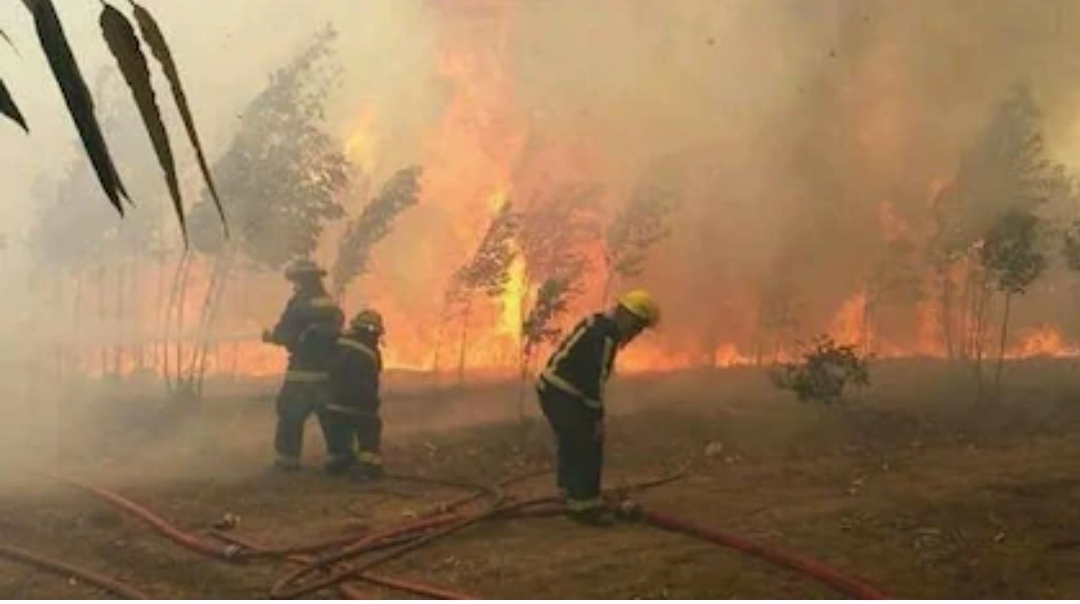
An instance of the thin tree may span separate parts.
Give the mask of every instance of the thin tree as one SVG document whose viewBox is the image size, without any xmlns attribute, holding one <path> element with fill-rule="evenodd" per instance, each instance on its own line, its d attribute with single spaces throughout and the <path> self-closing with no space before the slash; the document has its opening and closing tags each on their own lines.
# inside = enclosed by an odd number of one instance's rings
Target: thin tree
<svg viewBox="0 0 1080 604">
<path fill-rule="evenodd" d="M 519 388 L 519 415 L 523 416 L 525 396 L 534 359 L 542 346 L 551 344 L 561 331 L 557 323 L 572 301 L 582 293 L 582 281 L 592 268 L 589 253 L 594 243 L 602 234 L 599 202 L 602 190 L 596 183 L 572 182 L 559 185 L 536 196 L 522 213 L 517 241 L 524 261 L 525 273 L 520 303 L 521 323 L 519 350 L 520 381 Z"/>
<path fill-rule="evenodd" d="M 771 344 L 771 363 L 778 362 L 790 345 L 794 344 L 799 331 L 801 310 L 795 283 L 786 270 L 781 269 L 773 278 L 767 280 L 760 288 L 758 307 L 757 332 L 755 347 L 755 365 L 762 366 L 765 360 L 766 346 Z"/>
<path fill-rule="evenodd" d="M 991 295 L 998 287 L 995 275 L 988 274 L 983 259 L 987 254 L 995 255 L 997 251 L 984 251 L 986 235 L 1000 227 L 999 219 L 1014 212 L 1034 213 L 1052 197 L 1059 168 L 1048 159 L 1041 130 L 1041 114 L 1030 86 L 1018 84 L 998 107 L 997 112 L 964 155 L 954 185 L 948 189 L 937 212 L 938 232 L 932 242 L 931 255 L 940 272 L 950 272 L 958 263 L 966 268 L 966 277 L 961 294 L 960 321 L 965 337 L 960 344 L 960 356 L 974 359 L 978 375 L 985 335 L 986 313 Z"/>
<path fill-rule="evenodd" d="M 469 323 L 473 301 L 477 293 L 488 299 L 502 296 L 510 279 L 509 270 L 516 256 L 514 240 L 519 227 L 519 219 L 513 209 L 511 202 L 506 201 L 491 221 L 476 251 L 466 264 L 457 270 L 451 278 L 445 299 L 448 304 L 458 306 L 462 324 L 458 364 L 458 384 L 464 385 L 467 351 Z M 449 309 L 444 311 L 444 317 L 450 314 Z"/>
<path fill-rule="evenodd" d="M 529 379 L 535 357 L 541 346 L 555 344 L 562 332 L 558 325 L 558 321 L 567 311 L 570 300 L 576 293 L 569 278 L 549 278 L 537 289 L 535 301 L 522 324 L 522 342 L 520 356 L 520 371 L 518 411 L 520 419 L 524 419 L 524 406 Z"/>
<path fill-rule="evenodd" d="M 601 304 L 607 305 L 615 280 L 635 278 L 642 273 L 652 247 L 670 235 L 671 229 L 669 222 L 670 215 L 681 199 L 681 189 L 671 176 L 659 170 L 654 170 L 645 174 L 620 208 L 606 231 L 604 254 L 605 270 Z"/>
<path fill-rule="evenodd" d="M 317 34 L 311 44 L 271 77 L 267 86 L 254 98 L 243 113 L 238 132 L 224 154 L 214 164 L 222 194 L 231 201 L 225 211 L 233 232 L 227 240 L 213 227 L 213 204 L 208 191 L 191 212 L 193 247 L 212 262 L 212 286 L 207 289 L 198 328 L 198 341 L 183 368 L 188 380 L 201 388 L 206 362 L 208 338 L 231 275 L 240 261 L 263 271 L 279 271 L 292 259 L 312 256 L 327 224 L 345 215 L 338 197 L 348 184 L 349 164 L 340 142 L 329 131 L 324 112 L 337 70 L 331 60 L 336 32 L 329 27 Z M 182 304 L 183 292 L 178 297 Z"/>
<path fill-rule="evenodd" d="M 330 272 L 335 293 L 339 299 L 343 297 L 350 283 L 367 272 L 373 247 L 390 233 L 392 223 L 401 213 L 418 203 L 421 187 L 422 167 L 410 166 L 395 173 L 384 185 L 380 192 L 364 208 L 359 216 L 349 224 L 340 244 L 336 260 Z"/>
<path fill-rule="evenodd" d="M 1024 294 L 1047 267 L 1047 259 L 1038 247 L 1039 219 L 1033 213 L 1021 210 L 1013 210 L 1003 215 L 988 232 L 981 250 L 981 264 L 993 280 L 995 288 L 1004 295 L 1004 307 L 999 342 L 999 351 L 995 379 L 995 389 L 999 387 L 1002 373 L 1009 323 L 1012 297 Z"/>
<path fill-rule="evenodd" d="M 865 293 L 863 315 L 864 322 L 862 347 L 864 355 L 872 355 L 880 337 L 878 326 L 879 315 L 887 304 L 914 304 L 921 295 L 915 245 L 911 238 L 901 237 L 886 244 L 881 251 L 873 271 L 865 280 Z"/>
</svg>

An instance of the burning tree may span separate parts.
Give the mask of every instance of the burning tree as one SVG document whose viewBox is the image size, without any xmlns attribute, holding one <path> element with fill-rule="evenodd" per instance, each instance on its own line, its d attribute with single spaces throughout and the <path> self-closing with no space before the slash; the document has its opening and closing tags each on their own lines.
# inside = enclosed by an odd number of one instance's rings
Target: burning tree
<svg viewBox="0 0 1080 604">
<path fill-rule="evenodd" d="M 605 277 L 601 304 L 607 304 L 614 282 L 618 279 L 628 279 L 637 277 L 643 272 L 650 248 L 671 234 L 669 216 L 681 199 L 681 190 L 671 175 L 664 171 L 654 170 L 644 175 L 614 218 L 605 235 Z"/>
<path fill-rule="evenodd" d="M 229 274 L 242 259 L 258 271 L 277 271 L 294 258 L 311 256 L 327 223 L 345 215 L 337 197 L 348 183 L 349 164 L 339 141 L 326 130 L 325 109 L 335 70 L 328 62 L 336 32 L 330 27 L 317 34 L 311 45 L 271 77 L 268 86 L 254 98 L 243 113 L 238 132 L 224 155 L 214 164 L 222 193 L 231 200 L 226 213 L 234 235 L 227 240 L 206 227 L 212 207 L 206 198 L 192 210 L 194 247 L 214 261 L 199 323 L 200 341 L 192 350 L 185 367 L 179 359 L 179 380 L 201 387 L 208 346 L 207 339 L 221 301 Z M 192 258 L 188 257 L 177 267 L 177 282 L 180 291 L 175 300 L 182 301 Z"/>
<path fill-rule="evenodd" d="M 865 280 L 863 343 L 862 347 L 865 354 L 874 353 L 879 314 L 886 303 L 915 303 L 920 295 L 920 280 L 916 254 L 917 250 L 913 241 L 906 236 L 887 243 L 881 252 L 871 274 Z"/>
<path fill-rule="evenodd" d="M 568 183 L 557 187 L 534 200 L 520 217 L 520 226 L 517 241 L 525 266 L 524 286 L 520 305 L 523 325 L 530 311 L 528 297 L 538 284 L 542 284 L 532 304 L 540 305 L 540 291 L 554 283 L 562 283 L 560 296 L 566 304 L 581 291 L 580 284 L 591 268 L 588 252 L 591 245 L 601 234 L 599 207 L 600 186 L 588 183 Z"/>
<path fill-rule="evenodd" d="M 387 182 L 376 197 L 364 208 L 359 217 L 349 225 L 340 245 L 336 261 L 331 271 L 335 292 L 340 299 L 343 295 L 349 284 L 367 271 L 372 247 L 389 234 L 391 225 L 398 215 L 418 203 L 421 183 L 422 167 L 412 166 L 396 172 Z"/>
<path fill-rule="evenodd" d="M 518 239 L 521 252 L 526 262 L 526 290 L 531 290 L 534 284 L 552 279 L 563 279 L 571 283 L 578 281 L 590 269 L 588 256 L 589 246 L 601 235 L 599 199 L 602 191 L 599 185 L 581 182 L 563 184 L 535 199 L 521 215 Z"/>
<path fill-rule="evenodd" d="M 461 317 L 462 328 L 459 352 L 458 373 L 459 385 L 464 383 L 469 322 L 471 310 L 476 292 L 487 298 L 496 298 L 504 294 L 510 277 L 510 268 L 516 256 L 514 240 L 519 228 L 519 218 L 507 200 L 492 220 L 476 251 L 469 261 L 452 275 L 444 300 L 443 321 L 449 320 L 455 312 Z"/>
<path fill-rule="evenodd" d="M 772 362 L 777 362 L 786 348 L 796 337 L 800 326 L 799 322 L 800 306 L 797 297 L 796 286 L 790 275 L 782 268 L 777 276 L 769 280 L 762 286 L 759 297 L 757 334 L 755 348 L 755 364 L 761 366 L 764 360 L 766 339 L 772 340 Z"/>
<path fill-rule="evenodd" d="M 993 226 L 984 239 L 980 256 L 981 264 L 998 291 L 1004 294 L 1004 305 L 999 344 L 999 354 L 995 377 L 995 386 L 999 386 L 1003 365 L 1012 297 L 1016 295 L 1022 295 L 1047 267 L 1047 259 L 1038 247 L 1039 219 L 1033 213 L 1020 210 L 1012 210 L 1001 217 Z"/>
<path fill-rule="evenodd" d="M 525 397 L 534 359 L 540 346 L 556 344 L 563 330 L 557 326 L 558 320 L 566 313 L 570 299 L 574 294 L 570 280 L 565 278 L 549 278 L 538 288 L 535 301 L 522 324 L 519 395 L 519 417 L 524 419 L 524 405 Z"/>
<path fill-rule="evenodd" d="M 520 388 L 519 393 L 519 411 L 522 415 L 528 379 L 533 362 L 540 347 L 554 342 L 562 331 L 556 324 L 573 299 L 582 292 L 581 283 L 590 268 L 589 247 L 601 234 L 599 210 L 600 185 L 577 181 L 560 185 L 539 195 L 521 215 L 517 241 L 525 266 L 524 284 L 519 305 L 522 314 L 519 349 Z"/>
<path fill-rule="evenodd" d="M 132 2 L 133 12 L 138 31 L 124 14 L 109 4 L 103 2 L 100 23 L 103 36 L 129 87 L 165 178 L 181 230 L 186 235 L 185 220 L 175 161 L 166 128 L 156 101 L 147 61 L 142 49 L 142 42 L 147 45 L 163 70 L 190 141 L 195 150 L 202 174 L 220 217 L 224 219 L 213 181 L 208 170 L 195 125 L 172 53 L 154 17 L 144 8 Z M 110 153 L 99 123 L 94 114 L 94 101 L 82 75 L 51 0 L 23 0 L 32 17 L 38 38 L 94 170 L 100 186 L 117 212 L 124 214 L 123 200 L 131 201 Z M 27 122 L 6 85 L 0 78 L 0 112 L 29 132 Z M 0 36 L 10 43 L 10 38 L 0 30 Z"/>
<path fill-rule="evenodd" d="M 966 337 L 959 350 L 961 357 L 975 359 L 977 366 L 982 356 L 986 310 L 997 277 L 983 260 L 987 255 L 996 258 L 998 251 L 984 251 L 989 234 L 999 232 L 1005 222 L 1016 221 L 1021 214 L 1032 215 L 1060 190 L 1059 183 L 1063 170 L 1047 159 L 1040 124 L 1041 117 L 1031 89 L 1025 85 L 1017 85 L 1000 106 L 994 118 L 964 157 L 954 185 L 943 191 L 936 201 L 936 233 L 930 249 L 931 260 L 940 276 L 946 345 L 952 350 L 953 295 L 952 269 L 963 265 L 965 275 L 958 323 L 966 330 Z"/>
</svg>

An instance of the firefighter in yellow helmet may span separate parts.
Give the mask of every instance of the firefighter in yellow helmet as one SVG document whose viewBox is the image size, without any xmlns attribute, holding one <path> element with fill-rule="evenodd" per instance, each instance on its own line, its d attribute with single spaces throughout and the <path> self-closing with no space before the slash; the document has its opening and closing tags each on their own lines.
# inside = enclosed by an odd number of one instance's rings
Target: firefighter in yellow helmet
<svg viewBox="0 0 1080 604">
<path fill-rule="evenodd" d="M 351 322 L 348 330 L 337 342 L 337 353 L 330 372 L 332 399 L 328 408 L 328 443 L 330 459 L 326 469 L 332 473 L 341 474 L 352 472 L 357 479 L 372 480 L 383 476 L 380 452 L 382 425 L 380 414 L 380 375 L 382 368 L 381 343 L 385 330 L 382 317 L 376 310 L 366 309 L 357 314 Z M 355 446 L 359 445 L 358 456 Z"/>
<path fill-rule="evenodd" d="M 537 383 L 537 388 L 542 411 L 554 430 L 557 442 L 557 486 L 565 494 L 568 516 L 587 524 L 602 526 L 610 524 L 613 518 L 601 507 L 600 494 L 603 451 L 604 390 L 618 352 L 645 329 L 657 326 L 661 311 L 651 295 L 643 290 L 633 290 L 622 295 L 610 312 L 591 315 L 576 326 L 551 356 Z"/>
<path fill-rule="evenodd" d="M 289 265 L 284 276 L 293 283 L 294 292 L 274 329 L 266 331 L 262 337 L 265 342 L 281 346 L 288 351 L 289 359 L 284 381 L 277 400 L 278 421 L 275 438 L 276 459 L 274 466 L 277 470 L 288 471 L 299 469 L 305 422 L 314 411 L 317 415 L 326 438 L 328 434 L 324 410 L 330 399 L 328 370 L 344 320 L 343 312 L 329 295 L 323 283 L 326 272 L 310 260 L 302 259 Z"/>
</svg>

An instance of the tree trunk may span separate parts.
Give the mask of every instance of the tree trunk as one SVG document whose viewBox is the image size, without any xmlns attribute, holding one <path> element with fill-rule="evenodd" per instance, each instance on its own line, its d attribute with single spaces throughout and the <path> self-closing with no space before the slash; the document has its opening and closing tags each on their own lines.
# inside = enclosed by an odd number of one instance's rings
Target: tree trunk
<svg viewBox="0 0 1080 604">
<path fill-rule="evenodd" d="M 151 339 L 151 362 L 155 370 L 164 372 L 162 354 L 162 342 L 166 339 L 165 332 L 166 318 L 168 310 L 168 300 L 166 296 L 167 271 L 166 269 L 166 257 L 163 253 L 159 260 L 157 270 L 158 275 L 156 292 L 154 296 L 156 314 L 154 332 Z"/>
<path fill-rule="evenodd" d="M 470 315 L 472 303 L 471 295 L 466 301 L 463 310 L 461 344 L 460 342 L 458 365 L 458 383 L 459 387 L 465 385 L 465 373 L 467 353 L 467 339 Z"/>
<path fill-rule="evenodd" d="M 987 280 L 984 278 L 980 284 L 978 292 L 976 296 L 977 302 L 975 309 L 974 343 L 975 371 L 978 397 L 982 399 L 983 391 L 982 362 L 984 357 L 985 325 L 985 316 L 991 293 Z"/>
<path fill-rule="evenodd" d="M 982 311 L 983 297 L 983 286 L 984 280 L 978 270 L 971 268 L 971 262 L 970 257 L 967 262 L 967 270 L 963 285 L 963 292 L 961 296 L 961 310 L 960 323 L 963 327 L 964 333 L 964 344 L 963 357 L 973 361 L 977 364 L 981 362 L 981 334 L 980 319 Z"/>
<path fill-rule="evenodd" d="M 116 371 L 116 377 L 119 378 L 123 375 L 122 371 L 122 367 L 124 359 L 124 344 L 127 339 L 127 321 L 124 320 L 124 288 L 128 282 L 124 273 L 124 263 L 121 259 L 116 266 L 116 302 L 114 318 L 116 319 L 116 332 L 119 336 L 117 340 L 113 345 L 113 367 Z"/>
<path fill-rule="evenodd" d="M 52 336 L 54 335 L 49 333 L 49 339 L 53 341 L 51 348 L 55 363 L 55 384 L 62 385 L 66 375 L 65 366 L 65 346 L 62 345 L 60 338 Z M 63 286 L 63 274 L 58 272 L 53 274 L 52 284 L 53 292 L 50 306 L 58 310 L 62 308 L 61 301 L 62 297 L 61 290 Z M 70 341 L 66 344 L 70 347 Z"/>
<path fill-rule="evenodd" d="M 185 335 L 184 330 L 184 310 L 191 268 L 193 264 L 193 257 L 186 251 L 182 259 L 183 265 L 177 296 L 175 300 L 175 323 L 176 345 L 175 350 L 176 372 L 174 387 L 174 392 L 185 386 L 185 379 L 183 368 L 183 348 Z"/>
<path fill-rule="evenodd" d="M 519 378 L 518 416 L 521 423 L 525 422 L 525 400 L 526 396 L 529 364 L 532 350 L 527 343 L 527 335 L 525 331 L 525 323 L 528 316 L 526 309 L 529 294 L 533 287 L 532 279 L 526 277 L 524 281 L 525 286 L 519 300 L 519 324 L 518 347 L 521 365 Z"/>
<path fill-rule="evenodd" d="M 530 353 L 523 348 L 521 354 L 519 380 L 518 407 L 518 416 L 519 422 L 525 422 L 525 404 L 530 361 Z"/>
<path fill-rule="evenodd" d="M 1004 301 L 1004 308 L 999 341 L 999 350 L 998 361 L 995 376 L 995 392 L 999 390 L 1002 374 L 1006 342 L 1010 317 L 1012 292 L 1006 291 Z"/>
<path fill-rule="evenodd" d="M 145 371 L 147 367 L 147 359 L 145 343 L 147 338 L 144 328 L 143 317 L 144 313 L 141 282 L 142 273 L 138 254 L 132 257 L 129 267 L 129 304 L 133 322 L 137 327 L 133 352 L 135 365 L 140 372 Z"/>
<path fill-rule="evenodd" d="M 232 362 L 230 370 L 230 381 L 235 382 L 238 380 L 239 359 L 240 353 L 240 344 L 239 340 L 233 341 L 232 352 Z"/>
<path fill-rule="evenodd" d="M 434 346 L 431 370 L 435 377 L 438 378 L 438 373 L 441 353 L 447 321 L 446 310 L 444 309 L 441 314 L 439 319 Z"/>
<path fill-rule="evenodd" d="M 207 365 L 207 358 L 213 326 L 221 307 L 231 268 L 231 256 L 227 251 L 216 260 L 206 300 L 204 304 L 199 337 L 199 351 L 194 360 L 195 365 L 192 370 L 196 381 L 195 388 L 196 400 L 201 400 L 203 387 Z"/>
<path fill-rule="evenodd" d="M 872 353 L 873 339 L 873 312 L 874 302 L 873 298 L 874 294 L 872 288 L 868 286 L 864 298 L 863 310 L 862 343 L 863 354 L 868 356 Z"/>
<path fill-rule="evenodd" d="M 81 329 L 83 324 L 82 320 L 83 310 L 83 296 L 85 276 L 82 269 L 75 276 L 75 290 L 73 304 L 71 330 L 70 334 L 71 338 L 77 345 L 72 353 L 76 355 L 72 361 L 72 365 L 77 371 L 83 360 L 82 356 L 85 352 Z"/>
<path fill-rule="evenodd" d="M 163 309 L 160 344 L 162 371 L 167 393 L 171 394 L 175 388 L 172 376 L 170 357 L 170 345 L 173 326 L 173 317 L 180 293 L 189 256 L 186 250 L 178 259 L 174 272 L 168 300 Z"/>
<path fill-rule="evenodd" d="M 939 273 L 938 277 L 941 290 L 940 295 L 941 325 L 943 339 L 948 361 L 955 361 L 957 357 L 957 353 L 953 336 L 953 329 L 952 314 L 953 310 L 952 299 L 952 293 L 953 285 L 947 267 L 938 269 Z"/>
<path fill-rule="evenodd" d="M 106 324 L 106 289 L 105 278 L 106 272 L 103 264 L 98 269 L 99 274 L 98 285 L 98 329 L 103 332 Z M 99 339 L 99 353 L 102 376 L 104 377 L 108 376 L 108 345 Z"/>
<path fill-rule="evenodd" d="M 162 342 L 163 370 L 164 379 L 167 393 L 172 396 L 181 386 L 182 381 L 183 345 L 183 310 L 187 292 L 188 279 L 192 262 L 191 253 L 185 250 L 178 259 L 174 274 L 173 283 L 164 319 L 164 329 Z M 175 352 L 175 359 L 171 359 L 172 338 L 176 335 Z M 175 375 L 173 375 L 171 364 L 171 360 L 175 360 Z"/>
</svg>

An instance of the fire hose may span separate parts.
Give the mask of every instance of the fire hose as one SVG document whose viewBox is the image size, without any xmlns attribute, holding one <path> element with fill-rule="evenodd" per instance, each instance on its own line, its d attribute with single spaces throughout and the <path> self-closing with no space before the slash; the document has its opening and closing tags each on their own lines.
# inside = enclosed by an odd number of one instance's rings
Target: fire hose
<svg viewBox="0 0 1080 604">
<path fill-rule="evenodd" d="M 297 598 L 336 585 L 345 597 L 366 598 L 365 594 L 348 582 L 358 580 L 406 591 L 429 598 L 469 599 L 460 594 L 408 581 L 371 574 L 372 568 L 478 523 L 490 519 L 548 515 L 562 512 L 563 508 L 554 497 L 546 497 L 510 502 L 502 489 L 471 486 L 492 496 L 492 500 L 483 510 L 469 515 L 445 512 L 360 537 L 336 538 L 319 543 L 280 549 L 266 549 L 232 536 L 213 535 L 229 544 L 222 547 L 177 528 L 143 507 L 109 490 L 66 478 L 47 474 L 51 478 L 76 486 L 141 519 L 160 533 L 183 547 L 205 556 L 232 561 L 272 556 L 283 557 L 302 566 L 279 580 L 270 593 L 274 598 Z M 646 510 L 627 501 L 607 503 L 618 513 L 663 529 L 696 537 L 752 555 L 819 581 L 849 596 L 862 599 L 881 599 L 887 596 L 860 580 L 846 576 L 820 562 L 742 538 L 704 527 L 658 512 Z M 621 492 L 658 485 L 677 479 L 680 473 L 621 487 Z M 332 567 L 381 550 L 387 550 L 353 566 Z M 477 495 L 440 508 L 446 510 L 475 500 Z M 299 581 L 316 573 L 323 576 L 303 583 Z M 324 551 L 338 549 L 320 556 L 304 554 Z"/>
<path fill-rule="evenodd" d="M 334 585 L 339 585 L 351 578 L 378 565 L 392 560 L 441 538 L 488 519 L 512 514 L 536 505 L 558 502 L 554 497 L 541 497 L 504 505 L 505 493 L 496 486 L 493 502 L 481 512 L 468 516 L 461 517 L 432 533 L 421 536 L 417 540 L 360 564 L 303 585 L 290 586 L 305 576 L 316 572 L 328 565 L 371 552 L 372 547 L 384 539 L 395 537 L 412 530 L 408 527 L 392 529 L 364 540 L 314 564 L 308 565 L 289 574 L 277 582 L 270 593 L 272 597 L 280 599 L 291 599 L 311 594 Z M 687 467 L 676 472 L 654 479 L 620 487 L 620 491 L 652 487 L 675 480 L 685 475 Z M 517 477 L 501 483 L 500 488 L 523 478 Z M 439 516 L 438 521 L 453 517 Z"/>
<path fill-rule="evenodd" d="M 299 561 L 301 554 L 350 543 L 357 543 L 357 537 L 333 539 L 289 548 L 271 549 L 256 547 L 244 547 L 237 538 L 223 539 L 220 532 L 213 533 L 220 539 L 233 542 L 223 547 L 178 528 L 144 507 L 112 491 L 68 477 L 42 472 L 41 476 L 87 491 L 148 524 L 163 536 L 186 549 L 211 558 L 230 561 L 270 557 L 292 557 L 294 561 Z M 372 543 L 372 538 L 359 538 L 368 549 L 374 550 L 411 540 L 414 532 L 443 525 L 455 520 L 455 516 L 444 515 L 425 519 L 401 527 L 394 531 L 386 531 L 386 536 Z M 369 582 L 404 590 L 422 596 L 449 599 L 473 599 L 465 596 L 449 597 L 451 592 L 424 585 L 383 576 L 369 576 L 365 574 L 359 577 Z M 444 486 L 451 484 L 444 480 L 432 479 L 431 482 Z M 312 561 L 305 557 L 304 562 Z"/>
<path fill-rule="evenodd" d="M 728 534 L 715 529 L 701 526 L 673 516 L 640 508 L 632 508 L 625 511 L 656 527 L 706 540 L 710 542 L 735 549 L 739 551 L 796 571 L 806 576 L 811 577 L 841 592 L 858 599 L 890 599 L 882 592 L 858 579 L 844 575 L 821 562 L 776 548 L 757 543 L 736 535 Z"/>
<path fill-rule="evenodd" d="M 407 581 L 383 575 L 365 573 L 358 577 L 369 583 L 389 588 L 412 593 L 434 599 L 463 600 L 476 598 L 414 582 Z M 242 538 L 220 531 L 216 531 L 211 534 L 217 538 L 245 548 L 253 552 L 266 549 L 249 539 Z M 347 599 L 368 599 L 364 593 L 349 583 L 342 583 L 338 588 Z M 309 565 L 316 561 L 314 557 L 298 554 L 291 554 L 285 559 L 303 565 Z"/>
<path fill-rule="evenodd" d="M 74 577 L 103 591 L 127 599 L 151 599 L 147 595 L 135 588 L 91 571 L 86 570 L 70 564 L 23 550 L 7 546 L 0 545 L 0 558 L 4 558 L 51 572 L 66 577 Z"/>
</svg>

